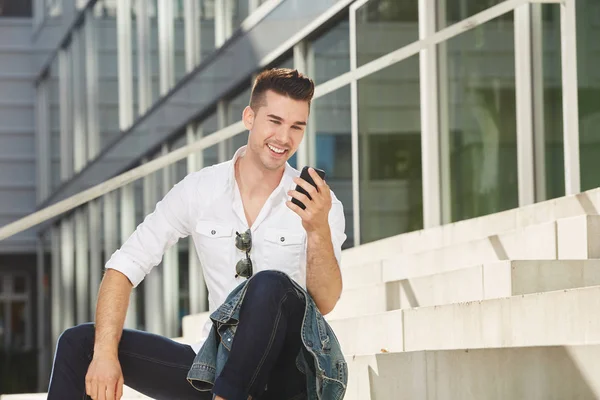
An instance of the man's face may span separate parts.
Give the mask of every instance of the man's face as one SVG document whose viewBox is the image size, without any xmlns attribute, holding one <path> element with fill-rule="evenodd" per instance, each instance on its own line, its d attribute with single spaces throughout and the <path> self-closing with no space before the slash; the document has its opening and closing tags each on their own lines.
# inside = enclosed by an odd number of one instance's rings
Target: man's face
<svg viewBox="0 0 600 400">
<path fill-rule="evenodd" d="M 250 131 L 248 143 L 248 148 L 261 162 L 267 170 L 276 170 L 282 167 L 286 162 L 296 151 L 304 135 L 309 113 L 309 102 L 295 100 L 268 90 L 265 96 L 264 104 L 256 112 L 249 107 L 245 108 L 243 117 L 246 128 Z"/>
</svg>

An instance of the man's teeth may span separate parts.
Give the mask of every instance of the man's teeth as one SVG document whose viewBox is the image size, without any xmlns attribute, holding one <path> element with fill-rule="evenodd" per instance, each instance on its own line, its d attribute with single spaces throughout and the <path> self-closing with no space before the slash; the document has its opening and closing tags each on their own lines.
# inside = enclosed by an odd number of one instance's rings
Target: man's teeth
<svg viewBox="0 0 600 400">
<path fill-rule="evenodd" d="M 270 145 L 267 146 L 273 151 L 279 154 L 281 154 L 285 152 L 285 150 L 283 149 L 276 148 Z"/>
</svg>

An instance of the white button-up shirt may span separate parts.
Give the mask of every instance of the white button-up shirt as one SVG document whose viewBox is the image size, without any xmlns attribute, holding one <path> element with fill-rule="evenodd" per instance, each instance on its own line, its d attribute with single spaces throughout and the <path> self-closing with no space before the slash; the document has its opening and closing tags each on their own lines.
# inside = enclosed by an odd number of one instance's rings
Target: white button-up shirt
<svg viewBox="0 0 600 400">
<path fill-rule="evenodd" d="M 208 291 L 209 311 L 213 313 L 225 300 L 229 293 L 246 278 L 236 277 L 235 264 L 246 255 L 235 246 L 236 232 L 242 233 L 249 228 L 235 177 L 235 161 L 246 151 L 244 146 L 237 151 L 232 160 L 190 174 L 172 188 L 162 200 L 157 203 L 155 211 L 147 216 L 143 222 L 106 264 L 106 268 L 119 271 L 128 277 L 135 288 L 153 268 L 160 263 L 166 250 L 182 238 L 191 235 L 201 263 Z M 286 192 L 297 187 L 292 178 L 299 176 L 299 172 L 286 163 L 285 171 L 279 185 L 270 195 L 252 226 L 252 248 L 250 252 L 254 273 L 265 270 L 279 270 L 285 272 L 301 286 L 306 289 L 306 253 L 307 247 L 306 234 L 300 217 L 286 206 L 286 201 L 290 199 Z M 343 205 L 332 192 L 332 206 L 329 216 L 333 248 L 339 265 L 341 261 L 341 247 L 346 238 Z M 209 321 L 204 328 L 203 337 L 207 337 L 211 326 Z M 203 343 L 191 346 L 197 352 Z"/>
</svg>

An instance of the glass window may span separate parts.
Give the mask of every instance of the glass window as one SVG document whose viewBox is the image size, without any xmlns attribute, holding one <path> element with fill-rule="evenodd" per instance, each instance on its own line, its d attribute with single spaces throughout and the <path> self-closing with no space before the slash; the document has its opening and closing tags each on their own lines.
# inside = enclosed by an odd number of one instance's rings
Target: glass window
<svg viewBox="0 0 600 400">
<path fill-rule="evenodd" d="M 27 290 L 27 281 L 25 276 L 14 275 L 13 280 L 13 285 L 12 292 L 15 294 L 21 294 L 26 292 Z"/>
<path fill-rule="evenodd" d="M 346 248 L 354 246 L 353 206 L 352 187 L 351 128 L 350 86 L 345 86 L 333 92 L 314 100 L 312 107 L 316 144 L 316 167 L 325 171 L 327 182 L 337 197 L 343 204 L 346 223 L 346 233 L 348 237 L 343 247 Z"/>
<path fill-rule="evenodd" d="M 371 0 L 357 10 L 356 18 L 357 48 L 357 65 L 360 66 L 418 40 L 419 36 L 418 13 L 418 2 L 413 0 Z"/>
<path fill-rule="evenodd" d="M 438 0 L 438 3 L 441 8 L 442 13 L 446 15 L 446 25 L 439 26 L 441 28 L 454 24 L 470 17 L 504 1 L 505 0 Z M 513 12 L 510 12 L 498 18 L 502 20 L 512 21 Z"/>
<path fill-rule="evenodd" d="M 118 80 L 118 64 L 116 18 L 116 2 L 105 0 L 101 0 L 96 3 L 94 11 L 97 40 L 97 47 L 98 77 L 99 81 L 98 90 L 98 96 L 99 112 L 98 119 L 100 135 L 100 143 L 101 149 L 106 147 L 110 143 L 118 137 L 120 131 L 119 126 L 119 120 L 118 103 L 119 99 Z"/>
<path fill-rule="evenodd" d="M 501 19 L 496 19 L 451 39 L 439 47 L 446 66 L 441 72 L 440 82 L 447 87 L 447 97 L 440 100 L 448 109 L 448 121 L 441 121 L 447 128 L 443 135 L 448 135 L 447 157 L 449 165 L 442 165 L 442 170 L 450 170 L 449 179 L 451 210 L 451 221 L 457 221 L 503 211 L 518 206 L 518 185 L 516 139 L 514 28 L 513 24 Z"/>
<path fill-rule="evenodd" d="M 230 101 L 228 105 L 227 120 L 227 125 L 230 125 L 239 121 L 242 120 L 242 115 L 245 107 L 249 105 L 250 96 L 251 92 L 251 88 L 249 87 Z M 245 131 L 227 140 L 227 151 L 228 157 L 233 157 L 234 153 L 241 147 L 246 145 L 248 141 L 248 132 Z"/>
<path fill-rule="evenodd" d="M 186 50 L 185 35 L 185 21 L 184 17 L 185 13 L 183 0 L 177 0 L 173 2 L 174 12 L 174 44 L 175 60 L 174 65 L 175 71 L 175 82 L 178 82 L 186 73 L 186 55 L 185 48 Z"/>
<path fill-rule="evenodd" d="M 151 104 L 157 101 L 160 96 L 160 75 L 159 70 L 160 66 L 159 53 L 159 40 L 158 17 L 158 0 L 151 0 L 148 5 L 148 10 L 150 18 L 150 48 L 151 80 L 151 87 L 152 95 Z"/>
<path fill-rule="evenodd" d="M 28 309 L 25 301 L 13 301 L 11 304 L 11 329 L 10 347 L 13 349 L 22 349 L 27 346 L 26 337 L 26 331 L 27 313 Z"/>
<path fill-rule="evenodd" d="M 4 278 L 1 274 L 0 276 L 0 293 L 1 295 L 4 291 Z"/>
<path fill-rule="evenodd" d="M 200 38 L 200 53 L 201 55 L 200 60 L 204 59 L 215 50 L 215 0 L 198 0 L 198 12 L 199 22 L 198 26 Z"/>
<path fill-rule="evenodd" d="M 414 56 L 401 62 L 362 79 L 358 83 L 359 157 L 361 242 L 364 243 L 423 228 L 422 209 L 422 186 L 419 62 L 418 56 Z"/>
<path fill-rule="evenodd" d="M 230 8 L 230 14 L 232 18 L 232 33 L 236 31 L 240 27 L 242 22 L 248 17 L 249 13 L 249 0 L 226 0 L 228 5 Z"/>
<path fill-rule="evenodd" d="M 61 156 L 60 145 L 60 102 L 58 56 L 57 58 L 56 56 L 51 65 L 48 84 L 49 84 L 49 105 L 50 121 L 51 173 L 51 191 L 55 190 L 59 186 L 61 181 L 60 172 L 60 160 Z"/>
<path fill-rule="evenodd" d="M 0 349 L 1 349 L 5 348 L 6 338 L 7 333 L 8 335 L 7 328 L 6 313 L 5 309 L 5 305 L 6 303 L 1 300 L 0 301 Z"/>
<path fill-rule="evenodd" d="M 203 136 L 207 136 L 214 133 L 218 130 L 218 118 L 216 112 L 201 122 L 200 126 L 201 126 Z M 205 167 L 217 164 L 218 162 L 218 143 L 212 146 L 203 150 L 203 159 L 204 161 L 202 167 Z"/>
<path fill-rule="evenodd" d="M 349 25 L 348 16 L 325 33 L 313 41 L 311 45 L 311 49 L 314 57 L 314 64 L 310 76 L 315 82 L 316 85 L 327 81 L 349 71 L 350 69 L 349 44 Z"/>
<path fill-rule="evenodd" d="M 32 3 L 33 0 L 0 0 L 0 17 L 15 17 L 30 18 L 33 16 Z"/>
<path fill-rule="evenodd" d="M 131 22 L 131 43 L 132 55 L 131 59 L 132 65 L 132 78 L 133 82 L 132 86 L 133 90 L 132 96 L 133 102 L 133 112 L 134 120 L 139 114 L 139 87 L 140 83 L 139 78 L 139 67 L 138 31 L 139 5 L 138 0 L 131 0 L 131 10 L 130 14 Z"/>
<path fill-rule="evenodd" d="M 44 0 L 45 12 L 46 17 L 53 18 L 55 18 L 61 16 L 62 12 L 62 4 L 63 0 Z M 14 0 L 17 1 L 21 1 L 19 0 Z"/>
</svg>

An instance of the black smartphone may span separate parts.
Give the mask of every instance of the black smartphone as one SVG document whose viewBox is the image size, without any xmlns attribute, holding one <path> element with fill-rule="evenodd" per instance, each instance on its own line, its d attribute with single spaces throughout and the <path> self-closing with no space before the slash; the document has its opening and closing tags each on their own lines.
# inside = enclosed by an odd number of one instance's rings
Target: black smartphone
<svg viewBox="0 0 600 400">
<path fill-rule="evenodd" d="M 316 187 L 316 185 L 313 179 L 309 173 L 309 167 L 305 166 L 301 171 L 300 178 L 305 180 L 313 186 Z M 297 185 L 295 190 L 306 195 L 310 199 L 312 199 L 306 190 L 299 185 Z M 303 203 L 295 198 L 292 198 L 292 202 L 297 205 L 304 210 L 307 207 Z M 326 175 L 324 171 L 316 168 L 313 168 L 318 175 L 324 180 Z"/>
</svg>

